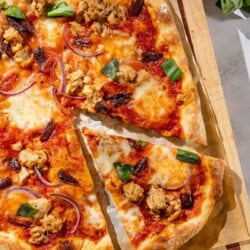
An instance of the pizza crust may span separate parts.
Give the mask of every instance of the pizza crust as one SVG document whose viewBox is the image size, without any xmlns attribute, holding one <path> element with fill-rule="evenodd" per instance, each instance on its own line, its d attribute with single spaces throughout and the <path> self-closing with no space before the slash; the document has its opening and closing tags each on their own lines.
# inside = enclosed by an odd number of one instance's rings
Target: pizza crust
<svg viewBox="0 0 250 250">
<path fill-rule="evenodd" d="M 212 212 L 217 198 L 221 196 L 222 192 L 222 183 L 224 172 L 225 165 L 224 161 L 216 159 L 209 157 L 207 157 L 205 161 L 207 166 L 209 170 L 207 177 L 210 182 L 204 188 L 204 192 L 206 195 L 205 200 L 202 207 L 202 210 L 199 216 L 195 217 L 183 224 L 178 225 L 170 225 L 173 227 L 168 227 L 157 236 L 152 234 L 144 241 L 139 245 L 138 250 L 173 250 L 177 249 L 198 233 L 202 229 L 206 223 L 209 217 Z"/>
<path fill-rule="evenodd" d="M 180 35 L 176 26 L 173 15 L 169 6 L 166 1 L 162 0 L 146 0 L 145 2 L 149 9 L 151 15 L 158 30 L 157 46 L 160 47 L 160 45 L 167 41 L 169 45 L 169 50 L 170 55 L 177 63 L 180 68 L 184 72 L 182 82 L 182 95 L 178 97 L 183 103 L 181 110 L 180 119 L 184 135 L 186 139 L 200 144 L 207 145 L 206 132 L 201 109 L 199 97 L 196 86 L 190 71 L 187 57 L 184 50 Z M 162 134 L 168 136 L 168 132 L 163 131 Z M 150 10 L 151 7 L 154 11 Z"/>
<path fill-rule="evenodd" d="M 166 222 L 162 221 L 164 224 L 167 223 L 165 229 L 158 234 L 153 231 L 143 240 L 137 245 L 139 246 L 131 244 L 134 249 L 143 250 L 173 250 L 177 249 L 199 232 L 205 225 L 214 207 L 216 200 L 222 195 L 222 186 L 224 173 L 225 163 L 223 160 L 218 159 L 207 156 L 201 156 L 201 167 L 205 169 L 205 183 L 201 186 L 199 191 L 202 193 L 201 207 L 198 214 L 193 214 L 191 218 L 179 223 Z M 84 137 L 90 152 L 94 158 L 97 171 L 102 164 L 102 161 L 98 161 L 98 159 L 101 155 L 106 156 L 106 150 L 112 155 L 109 145 L 115 145 L 116 142 L 122 142 L 127 140 L 126 138 L 108 135 L 103 133 L 83 128 Z M 128 234 L 131 222 L 129 216 L 132 216 L 130 212 L 138 206 L 133 203 L 127 204 L 124 199 L 125 199 L 120 191 L 121 182 L 117 179 L 117 175 L 113 176 L 112 172 L 103 176 L 103 174 L 99 172 L 104 180 L 105 186 L 111 194 L 109 198 L 115 201 L 116 208 L 119 212 L 120 220 L 123 221 L 125 227 Z M 150 154 L 152 154 L 152 159 L 158 159 L 159 161 L 163 161 L 163 159 L 159 159 L 159 155 L 154 153 L 156 151 L 162 156 L 163 152 L 157 149 L 166 149 L 166 156 L 170 159 L 175 158 L 176 149 L 169 149 L 165 147 L 153 145 L 153 149 L 150 149 Z M 126 157 L 122 148 L 116 146 L 116 151 L 120 152 L 120 156 L 125 162 L 129 161 L 129 155 Z M 100 147 L 96 145 L 96 140 L 99 141 L 99 138 L 105 138 L 105 142 L 109 141 L 108 144 L 104 144 Z M 125 203 L 132 209 L 124 210 L 123 206 Z M 113 164 L 112 159 L 107 159 L 107 163 Z M 108 183 L 117 183 L 114 187 Z M 143 219 L 139 217 L 134 219 L 137 221 Z M 139 233 L 135 227 L 134 231 L 140 234 L 140 229 Z M 150 160 L 150 155 L 146 154 L 146 155 Z M 133 213 L 133 217 L 138 216 Z M 126 213 L 126 217 L 122 215 Z M 132 227 L 136 225 L 132 223 Z"/>
<path fill-rule="evenodd" d="M 68 241 L 73 243 L 75 248 L 75 249 L 84 250 L 113 250 L 109 235 L 107 234 L 98 242 L 92 241 L 92 240 L 73 237 L 69 238 L 62 239 L 58 239 L 54 246 L 50 246 L 49 250 L 50 249 L 53 250 L 57 250 L 62 248 L 59 248 L 61 240 L 62 241 Z M 26 243 L 22 240 L 16 235 L 14 233 L 0 232 L 0 249 L 3 250 L 30 250 L 34 249 L 35 245 L 34 247 L 29 244 Z"/>
</svg>

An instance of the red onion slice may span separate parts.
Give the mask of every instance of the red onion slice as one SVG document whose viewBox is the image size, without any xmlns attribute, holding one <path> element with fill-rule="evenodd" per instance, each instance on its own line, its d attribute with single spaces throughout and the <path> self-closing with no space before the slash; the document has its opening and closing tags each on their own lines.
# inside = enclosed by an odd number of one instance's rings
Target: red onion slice
<svg viewBox="0 0 250 250">
<path fill-rule="evenodd" d="M 63 33 L 64 40 L 67 47 L 70 49 L 76 54 L 82 57 L 95 57 L 100 55 L 104 53 L 100 51 L 101 52 L 96 52 L 92 54 L 90 53 L 81 51 L 76 48 L 72 45 L 71 45 L 66 36 L 66 28 L 67 24 L 64 24 Z"/>
<path fill-rule="evenodd" d="M 66 84 L 66 75 L 64 66 L 63 62 L 58 55 L 54 52 L 50 51 L 47 51 L 45 52 L 54 57 L 57 62 L 58 66 L 60 67 L 61 75 L 61 81 L 62 81 L 60 89 L 61 92 L 65 92 Z"/>
<path fill-rule="evenodd" d="M 180 185 L 175 187 L 166 187 L 167 190 L 177 190 L 181 188 L 186 185 L 189 181 L 192 175 L 192 172 L 193 168 L 191 164 L 189 166 L 189 170 L 190 170 L 188 175 L 186 179 L 183 183 L 183 184 Z"/>
<path fill-rule="evenodd" d="M 24 89 L 16 91 L 17 92 L 12 92 L 4 91 L 0 90 L 0 94 L 8 96 L 15 96 L 23 93 L 32 87 L 36 82 L 34 81 L 30 83 L 24 88 Z"/>
<path fill-rule="evenodd" d="M 72 235 L 76 231 L 80 223 L 81 219 L 81 214 L 79 205 L 69 197 L 63 194 L 52 193 L 51 195 L 50 193 L 50 196 L 56 197 L 61 199 L 67 202 L 74 207 L 74 208 L 76 212 L 76 216 L 77 218 L 74 226 L 71 231 Z"/>
<path fill-rule="evenodd" d="M 34 167 L 34 170 L 36 175 L 41 182 L 45 185 L 49 187 L 52 187 L 59 186 L 59 183 L 52 183 L 46 180 L 42 175 L 40 171 L 37 167 Z"/>
<path fill-rule="evenodd" d="M 58 91 L 57 89 L 53 87 L 52 90 L 52 94 L 54 98 L 55 102 L 57 106 L 61 111 L 63 113 L 66 115 L 72 115 L 72 113 L 68 110 L 64 108 L 63 107 L 60 102 L 58 98 L 57 91 Z"/>
<path fill-rule="evenodd" d="M 6 191 L 7 196 L 8 195 L 13 192 L 18 192 L 25 193 L 29 195 L 34 197 L 35 198 L 40 198 L 41 196 L 41 195 L 34 191 L 29 188 L 26 187 L 14 186 L 10 188 Z"/>
</svg>

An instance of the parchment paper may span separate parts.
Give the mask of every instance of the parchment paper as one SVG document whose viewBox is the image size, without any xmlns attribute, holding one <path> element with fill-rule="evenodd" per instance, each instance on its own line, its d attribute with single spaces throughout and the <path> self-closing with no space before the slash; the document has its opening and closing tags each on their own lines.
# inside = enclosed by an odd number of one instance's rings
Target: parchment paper
<svg viewBox="0 0 250 250">
<path fill-rule="evenodd" d="M 199 69 L 192 53 L 191 47 L 188 42 L 183 25 L 177 2 L 176 0 L 171 0 L 171 2 L 175 17 L 177 26 L 182 38 L 187 55 L 189 59 L 190 68 L 197 85 L 198 90 L 201 100 L 202 111 L 205 122 L 208 139 L 208 146 L 206 147 L 188 142 L 180 139 L 172 138 L 164 138 L 153 132 L 130 125 L 122 123 L 118 120 L 112 119 L 102 115 L 92 115 L 79 111 L 79 119 L 74 122 L 80 130 L 84 127 L 106 132 L 106 133 L 139 139 L 166 146 L 190 149 L 204 154 L 223 159 L 227 161 L 225 155 L 221 137 L 219 133 L 216 120 L 207 95 L 206 90 L 199 73 Z M 236 195 L 240 192 L 242 180 L 240 180 L 236 183 L 231 182 L 233 173 L 229 168 L 225 168 L 224 185 L 224 193 L 216 205 L 206 225 L 202 231 L 181 248 L 183 250 L 224 249 L 226 245 L 236 242 L 240 242 L 250 240 L 246 222 L 244 216 L 244 212 L 239 197 Z M 117 212 L 104 192 L 102 182 L 95 169 L 93 161 L 88 155 L 87 161 L 90 167 L 92 176 L 95 180 L 97 193 L 100 200 L 106 217 L 108 218 L 108 213 L 114 226 L 110 228 L 111 235 L 116 238 L 114 228 L 117 229 L 118 241 L 127 241 L 124 229 L 119 223 Z M 82 140 L 85 155 L 89 154 L 85 144 Z M 119 248 L 115 239 L 114 240 L 117 250 Z M 129 250 L 126 246 L 124 249 Z"/>
</svg>

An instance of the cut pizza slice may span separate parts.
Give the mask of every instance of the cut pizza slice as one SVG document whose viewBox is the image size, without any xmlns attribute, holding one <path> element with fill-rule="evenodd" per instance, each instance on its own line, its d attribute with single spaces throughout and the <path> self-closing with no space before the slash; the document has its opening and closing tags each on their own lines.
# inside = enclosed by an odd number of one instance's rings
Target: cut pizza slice
<svg viewBox="0 0 250 250">
<path fill-rule="evenodd" d="M 93 183 L 75 133 L 71 119 L 60 112 L 54 102 L 50 88 L 39 88 L 39 83 L 24 92 L 17 95 L 1 98 L 0 126 L 0 249 L 7 250 L 40 250 L 44 249 L 59 250 L 73 249 L 96 250 L 109 250 L 113 249 L 107 226 L 96 196 Z"/>
<path fill-rule="evenodd" d="M 206 144 L 206 134 L 204 126 L 196 87 L 189 69 L 187 58 L 185 54 L 180 36 L 170 9 L 165 0 L 126 1 L 108 0 L 77 0 L 60 3 L 44 0 L 40 3 L 34 1 L 15 1 L 14 6 L 9 6 L 12 1 L 6 1 L 5 11 L 1 11 L 0 20 L 0 38 L 1 64 L 0 75 L 6 85 L 0 90 L 11 89 L 15 83 L 14 72 L 19 77 L 24 70 L 28 76 L 32 74 L 43 80 L 43 86 L 52 85 L 56 96 L 64 107 L 78 107 L 93 113 L 103 113 L 110 116 L 119 118 L 124 122 L 156 131 L 165 136 L 180 137 L 197 143 Z"/>
<path fill-rule="evenodd" d="M 97 169 L 104 182 L 106 190 L 110 193 L 118 212 L 121 221 L 131 242 L 132 248 L 141 250 L 152 249 L 176 249 L 186 242 L 203 228 L 211 213 L 215 204 L 216 200 L 222 193 L 222 184 L 224 168 L 224 162 L 218 159 L 179 149 L 169 148 L 141 141 L 114 136 L 84 128 L 83 131 L 84 137 L 94 158 Z"/>
<path fill-rule="evenodd" d="M 70 21 L 64 25 L 64 39 L 67 46 L 64 56 L 67 83 L 65 89 L 67 95 L 80 96 L 86 96 L 86 101 L 73 101 L 61 96 L 65 106 L 75 105 L 93 113 L 100 113 L 121 119 L 123 122 L 156 131 L 165 136 L 180 137 L 197 143 L 206 144 L 206 134 L 204 126 L 196 87 L 188 66 L 188 61 L 183 48 L 182 42 L 169 7 L 164 0 L 131 1 L 115 1 L 111 0 L 99 1 L 95 0 L 87 1 L 87 0 L 76 6 L 76 19 L 82 22 Z M 83 58 L 87 51 L 89 59 L 85 60 Z M 108 8 L 107 12 L 103 11 Z M 99 6 L 98 10 L 95 6 Z"/>
</svg>

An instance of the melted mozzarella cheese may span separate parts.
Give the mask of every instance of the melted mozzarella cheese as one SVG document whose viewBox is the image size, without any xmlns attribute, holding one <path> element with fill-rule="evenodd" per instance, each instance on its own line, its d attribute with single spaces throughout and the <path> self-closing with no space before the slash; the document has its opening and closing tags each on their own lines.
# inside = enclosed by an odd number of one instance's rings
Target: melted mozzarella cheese
<svg viewBox="0 0 250 250">
<path fill-rule="evenodd" d="M 102 214 L 99 211 L 98 212 L 96 207 L 92 207 L 88 205 L 85 205 L 85 210 L 87 214 L 87 216 L 85 218 L 86 222 L 96 227 L 103 227 L 105 224 Z"/>
<path fill-rule="evenodd" d="M 121 209 L 119 213 L 121 219 L 126 226 L 126 231 L 133 236 L 134 236 L 143 228 L 144 224 L 144 222 L 142 214 L 137 206 L 135 206 L 127 210 L 123 210 Z"/>
<path fill-rule="evenodd" d="M 0 249 L 4 250 L 13 249 L 20 249 L 31 250 L 32 248 L 32 247 L 24 242 L 24 241 L 17 237 L 17 235 L 13 232 L 4 233 L 6 232 L 0 232 L 0 243 L 1 247 Z M 5 245 L 2 245 L 3 244 Z"/>
<path fill-rule="evenodd" d="M 59 44 L 62 44 L 62 24 L 56 19 L 47 18 L 43 20 L 41 19 L 36 26 L 38 26 L 37 29 L 40 33 L 39 36 L 39 42 L 43 48 L 44 47 L 57 48 Z"/>
<path fill-rule="evenodd" d="M 153 77 L 149 76 L 143 81 L 140 84 L 135 90 L 133 97 L 134 101 L 133 106 L 136 112 L 142 117 L 148 120 L 149 121 L 156 122 L 161 120 L 165 117 L 170 113 L 171 113 L 172 107 L 174 104 L 172 100 L 168 98 L 166 91 L 164 90 L 162 85 L 157 82 Z"/>
<path fill-rule="evenodd" d="M 135 48 L 136 41 L 136 37 L 132 35 L 132 36 L 128 38 L 129 37 L 114 36 L 113 39 L 109 39 L 103 42 L 105 48 L 108 48 L 108 51 L 105 52 L 105 57 L 111 59 L 115 57 L 119 59 L 129 58 L 133 58 L 136 53 Z"/>
<path fill-rule="evenodd" d="M 48 89 L 40 90 L 35 86 L 21 94 L 8 98 L 9 105 L 10 106 L 3 111 L 8 114 L 10 123 L 22 129 L 26 130 L 35 128 L 43 126 L 47 124 L 51 119 L 52 115 L 57 109 L 56 104 L 54 103 L 52 98 L 46 98 L 46 96 L 51 96 Z"/>
<path fill-rule="evenodd" d="M 128 141 L 126 140 L 119 142 L 113 141 L 109 139 L 102 138 L 98 146 L 98 152 L 99 154 L 96 160 L 98 168 L 102 175 L 104 175 L 104 176 L 109 174 L 113 168 L 113 163 L 117 161 L 122 156 L 126 157 L 131 153 L 132 149 Z"/>
<path fill-rule="evenodd" d="M 95 202 L 97 199 L 96 195 L 95 194 L 91 194 L 88 196 L 88 200 L 91 202 Z"/>
<path fill-rule="evenodd" d="M 165 147 L 159 146 L 154 146 L 149 156 L 149 161 L 150 167 L 151 167 L 156 170 L 155 171 L 152 175 L 150 179 L 149 183 L 153 185 L 158 185 L 164 188 L 171 188 L 178 187 L 184 184 L 187 178 L 189 177 L 191 168 L 189 164 L 181 162 L 175 159 L 175 153 L 174 153 L 169 149 Z"/>
</svg>

